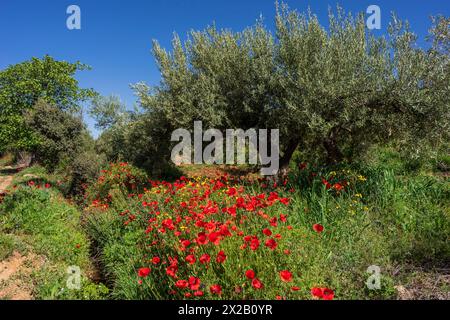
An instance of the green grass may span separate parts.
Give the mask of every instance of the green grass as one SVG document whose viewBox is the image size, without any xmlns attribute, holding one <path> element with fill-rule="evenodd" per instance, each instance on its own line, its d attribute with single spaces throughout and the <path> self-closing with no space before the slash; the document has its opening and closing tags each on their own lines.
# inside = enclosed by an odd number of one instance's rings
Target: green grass
<svg viewBox="0 0 450 320">
<path fill-rule="evenodd" d="M 13 252 L 14 248 L 14 238 L 11 236 L 7 234 L 0 234 L 0 261 L 6 260 L 11 254 Z"/>
<path fill-rule="evenodd" d="M 446 154 L 439 154 L 435 165 L 436 171 L 446 171 L 446 172 L 450 171 L 450 155 Z"/>
<path fill-rule="evenodd" d="M 46 184 L 50 184 L 52 188 L 58 191 L 63 195 L 68 195 L 71 184 L 71 179 L 69 174 L 48 173 L 45 168 L 39 165 L 35 165 L 25 169 L 14 175 L 13 185 L 27 185 L 27 183 L 31 181 L 38 185 L 43 186 Z"/>
<path fill-rule="evenodd" d="M 22 238 L 33 253 L 45 257 L 46 263 L 37 270 L 33 270 L 32 281 L 35 286 L 34 298 L 41 299 L 96 299 L 104 297 L 107 291 L 104 286 L 93 284 L 86 275 L 92 267 L 89 258 L 89 241 L 80 226 L 80 214 L 76 207 L 67 203 L 57 190 L 24 186 L 21 185 L 11 194 L 6 197 L 0 207 L 0 227 L 2 231 Z M 67 268 L 70 266 L 78 266 L 81 270 L 81 290 L 68 290 L 66 284 L 68 277 Z M 6 240 L 10 247 L 6 252 L 10 252 L 13 248 L 11 240 Z"/>
</svg>

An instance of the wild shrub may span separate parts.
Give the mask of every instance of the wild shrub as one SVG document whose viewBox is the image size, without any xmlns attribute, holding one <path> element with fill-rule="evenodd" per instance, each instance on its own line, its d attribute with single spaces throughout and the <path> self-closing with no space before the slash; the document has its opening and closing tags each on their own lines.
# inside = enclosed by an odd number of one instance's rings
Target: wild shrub
<svg viewBox="0 0 450 320">
<path fill-rule="evenodd" d="M 35 107 L 26 115 L 26 124 L 31 128 L 38 142 L 37 146 L 33 150 L 37 162 L 42 164 L 50 171 L 54 170 L 61 161 L 67 159 L 72 159 L 80 151 L 82 143 L 82 134 L 85 129 L 81 119 L 65 111 L 61 110 L 40 100 Z"/>
<path fill-rule="evenodd" d="M 118 190 L 125 195 L 134 195 L 143 191 L 148 182 L 147 174 L 142 170 L 135 167 L 131 166 L 124 162 L 111 164 L 108 168 L 101 171 L 100 175 L 96 181 L 88 186 L 86 190 L 85 197 L 87 204 L 95 203 L 102 204 L 109 204 L 111 200 L 111 191 Z"/>
</svg>

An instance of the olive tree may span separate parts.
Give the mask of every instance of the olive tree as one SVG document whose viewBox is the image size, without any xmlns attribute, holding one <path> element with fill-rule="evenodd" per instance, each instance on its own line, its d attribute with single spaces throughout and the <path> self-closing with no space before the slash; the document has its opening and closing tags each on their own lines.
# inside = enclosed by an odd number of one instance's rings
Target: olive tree
<svg viewBox="0 0 450 320">
<path fill-rule="evenodd" d="M 33 108 L 27 111 L 24 117 L 24 122 L 32 131 L 33 137 L 36 141 L 39 147 L 32 150 L 35 156 L 34 160 L 42 164 L 50 170 L 55 169 L 58 164 L 63 160 L 70 161 L 81 151 L 84 144 L 83 135 L 85 128 L 81 118 L 48 103 L 43 100 L 39 100 Z"/>
<path fill-rule="evenodd" d="M 148 119 L 155 113 L 167 119 L 169 128 L 192 127 L 193 120 L 201 120 L 208 126 L 220 129 L 233 128 L 278 128 L 281 135 L 281 166 L 286 168 L 296 148 L 324 156 L 329 164 L 351 159 L 373 144 L 396 139 L 412 149 L 448 138 L 449 110 L 449 85 L 448 18 L 436 17 L 429 36 L 430 50 L 416 47 L 416 36 L 409 29 L 409 25 L 393 15 L 387 36 L 375 37 L 365 26 L 364 15 L 347 14 L 340 8 L 329 14 L 329 28 L 323 27 L 311 12 L 303 13 L 292 11 L 283 4 L 277 7 L 275 34 L 270 33 L 260 20 L 256 25 L 241 32 L 218 30 L 213 26 L 203 31 L 192 31 L 184 44 L 176 34 L 171 53 L 154 42 L 154 54 L 162 76 L 161 83 L 151 88 L 140 83 L 135 88 Z"/>
</svg>

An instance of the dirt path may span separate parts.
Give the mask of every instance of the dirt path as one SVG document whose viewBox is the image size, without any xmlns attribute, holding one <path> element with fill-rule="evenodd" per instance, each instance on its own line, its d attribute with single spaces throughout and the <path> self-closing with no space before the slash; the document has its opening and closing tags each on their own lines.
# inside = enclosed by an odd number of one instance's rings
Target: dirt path
<svg viewBox="0 0 450 320">
<path fill-rule="evenodd" d="M 45 258 L 34 254 L 30 252 L 24 256 L 15 250 L 12 255 L 5 260 L 0 262 L 0 299 L 17 300 L 33 300 L 33 284 L 30 278 L 32 271 L 41 267 L 45 262 Z"/>
<path fill-rule="evenodd" d="M 0 175 L 0 203 L 2 203 L 3 199 L 7 192 L 13 180 L 13 176 L 11 175 Z M 1 171 L 1 167 L 0 169 Z"/>
<path fill-rule="evenodd" d="M 29 284 L 21 280 L 22 277 L 31 273 L 31 269 L 26 265 L 33 265 L 34 257 L 28 256 L 23 256 L 18 252 L 14 250 L 13 254 L 3 261 L 0 261 L 0 299 L 23 300 L 28 300 L 32 299 L 32 286 Z M 8 172 L 8 175 L 0 175 L 0 204 L 3 197 L 7 192 L 13 180 L 13 176 L 10 172 L 10 168 L 0 168 L 0 172 Z"/>
<path fill-rule="evenodd" d="M 8 165 L 10 166 L 0 166 L 0 202 L 1 204 L 2 199 L 6 194 L 9 190 L 7 189 L 10 188 L 13 180 L 14 175 L 24 168 L 25 167 L 19 166 L 12 166 Z"/>
<path fill-rule="evenodd" d="M 0 176 L 0 194 L 5 193 L 8 188 L 11 184 L 13 180 L 13 176 L 12 175 L 8 175 L 6 176 Z"/>
</svg>

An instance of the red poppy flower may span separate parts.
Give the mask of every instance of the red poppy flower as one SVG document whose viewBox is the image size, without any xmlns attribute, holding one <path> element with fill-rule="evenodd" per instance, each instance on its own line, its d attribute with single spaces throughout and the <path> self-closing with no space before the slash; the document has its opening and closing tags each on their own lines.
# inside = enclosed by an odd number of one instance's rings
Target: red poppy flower
<svg viewBox="0 0 450 320">
<path fill-rule="evenodd" d="M 173 223 L 173 220 L 171 219 L 166 219 L 162 221 L 161 225 L 165 228 L 171 230 L 173 230 L 175 227 Z"/>
<path fill-rule="evenodd" d="M 158 257 L 153 257 L 152 259 L 152 263 L 155 264 L 155 265 L 160 263 L 161 259 Z"/>
<path fill-rule="evenodd" d="M 197 244 L 202 245 L 204 245 L 208 243 L 208 239 L 205 233 L 201 232 L 203 233 L 199 233 L 197 238 L 196 240 Z"/>
<path fill-rule="evenodd" d="M 226 194 L 230 196 L 233 196 L 237 194 L 237 190 L 234 188 L 229 188 L 227 192 L 226 190 Z"/>
<path fill-rule="evenodd" d="M 260 244 L 260 243 L 257 237 L 253 237 L 255 238 L 252 238 L 250 246 L 251 250 L 255 251 L 256 250 L 257 250 Z"/>
<path fill-rule="evenodd" d="M 272 238 L 268 239 L 265 243 L 265 247 L 266 246 L 272 250 L 274 250 L 277 246 L 277 242 Z"/>
<path fill-rule="evenodd" d="M 328 288 L 324 288 L 323 290 L 323 294 L 322 296 L 323 300 L 333 300 L 334 296 L 334 291 Z"/>
<path fill-rule="evenodd" d="M 314 224 L 313 226 L 313 230 L 317 232 L 317 233 L 321 233 L 324 229 L 324 227 L 320 224 Z"/>
<path fill-rule="evenodd" d="M 222 225 L 220 228 L 220 232 L 221 236 L 225 237 L 232 236 L 231 232 L 229 230 L 227 225 Z"/>
<path fill-rule="evenodd" d="M 291 282 L 292 280 L 292 274 L 290 271 L 286 270 L 283 270 L 279 272 L 280 276 L 280 277 L 283 282 Z"/>
<path fill-rule="evenodd" d="M 265 286 L 263 284 L 258 278 L 254 278 L 252 281 L 252 286 L 256 289 L 261 289 Z"/>
<path fill-rule="evenodd" d="M 270 192 L 269 197 L 266 199 L 270 202 L 278 199 L 278 196 L 277 192 Z"/>
<path fill-rule="evenodd" d="M 192 264 L 193 264 L 197 261 L 196 260 L 195 256 L 191 254 L 191 255 L 186 256 L 186 259 L 185 259 L 187 263 Z"/>
<path fill-rule="evenodd" d="M 140 277 L 147 277 L 150 273 L 151 269 L 150 268 L 146 268 L 147 267 L 143 268 L 140 268 L 138 271 L 139 278 Z"/>
<path fill-rule="evenodd" d="M 203 296 L 204 295 L 203 291 L 196 291 L 195 293 L 194 291 L 194 296 L 199 297 Z"/>
<path fill-rule="evenodd" d="M 300 287 L 296 286 L 294 286 L 290 289 L 293 291 L 299 291 L 300 289 Z"/>
<path fill-rule="evenodd" d="M 184 247 L 186 247 L 190 245 L 192 243 L 188 240 L 182 240 L 181 243 Z"/>
<path fill-rule="evenodd" d="M 203 264 L 211 262 L 210 261 L 210 256 L 208 254 L 204 254 L 200 257 L 199 261 L 201 261 L 199 262 Z"/>
<path fill-rule="evenodd" d="M 264 234 L 267 236 L 271 236 L 272 234 L 271 230 L 267 228 L 266 227 L 263 231 L 263 235 Z"/>
<path fill-rule="evenodd" d="M 331 185 L 326 179 L 322 178 L 322 182 L 326 187 L 327 190 L 331 188 Z"/>
<path fill-rule="evenodd" d="M 215 245 L 219 245 L 220 243 L 220 235 L 222 235 L 218 232 L 213 232 L 208 235 L 208 237 L 209 241 L 215 244 Z"/>
<path fill-rule="evenodd" d="M 340 191 L 345 188 L 344 187 L 343 185 L 339 183 L 335 183 L 333 186 L 334 189 L 338 191 Z"/>
<path fill-rule="evenodd" d="M 226 211 L 231 215 L 235 217 L 236 215 L 236 207 L 229 207 L 231 208 L 227 208 Z"/>
<path fill-rule="evenodd" d="M 221 250 L 218 254 L 216 260 L 218 263 L 222 263 L 226 260 L 227 256 L 225 255 L 224 251 Z"/>
<path fill-rule="evenodd" d="M 277 217 L 274 217 L 270 219 L 269 222 L 271 226 L 276 227 L 277 225 Z"/>
<path fill-rule="evenodd" d="M 189 279 L 189 286 L 191 290 L 195 291 L 199 289 L 201 281 L 199 280 L 201 279 L 191 276 Z"/>
<path fill-rule="evenodd" d="M 176 287 L 182 289 L 187 288 L 189 284 L 188 281 L 184 280 L 178 280 L 175 284 Z"/>
<path fill-rule="evenodd" d="M 176 273 L 178 269 L 177 266 L 173 265 L 172 265 L 168 267 L 167 266 L 166 273 L 167 275 L 174 278 L 176 277 Z"/>
<path fill-rule="evenodd" d="M 246 271 L 245 274 L 246 277 L 251 280 L 254 279 L 256 274 L 255 273 L 253 270 L 250 269 Z"/>
<path fill-rule="evenodd" d="M 314 287 L 311 289 L 311 293 L 314 297 L 321 298 L 323 297 L 323 292 L 322 288 Z"/>
<path fill-rule="evenodd" d="M 211 286 L 210 287 L 210 291 L 213 295 L 214 294 L 220 295 L 222 293 L 222 289 L 220 285 L 216 284 Z"/>
</svg>

